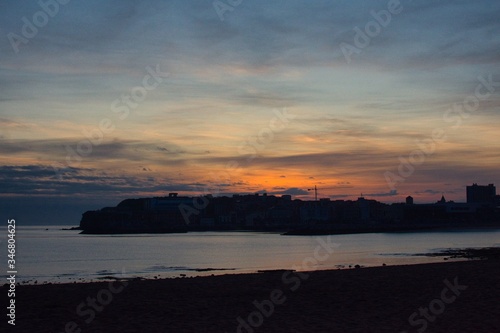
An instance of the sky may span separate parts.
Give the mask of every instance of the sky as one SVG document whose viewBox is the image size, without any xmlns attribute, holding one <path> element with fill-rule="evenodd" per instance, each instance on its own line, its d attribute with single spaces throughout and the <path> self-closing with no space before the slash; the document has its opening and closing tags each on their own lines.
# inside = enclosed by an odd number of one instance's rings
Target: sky
<svg viewBox="0 0 500 333">
<path fill-rule="evenodd" d="M 354 200 L 361 195 L 387 203 L 402 202 L 410 194 L 417 203 L 435 202 L 443 195 L 449 200 L 465 202 L 465 186 L 475 183 L 500 185 L 500 135 L 497 128 L 500 120 L 500 2 L 487 0 L 473 1 L 448 0 L 272 1 L 257 0 L 85 1 L 52 0 L 30 1 L 5 0 L 0 3 L 0 208 L 5 218 L 16 218 L 23 223 L 60 223 L 77 225 L 83 211 L 115 205 L 124 198 L 162 196 L 174 191 L 183 195 L 251 193 L 286 194 L 305 200 L 314 199 L 313 187 L 317 185 L 319 198 Z"/>
</svg>

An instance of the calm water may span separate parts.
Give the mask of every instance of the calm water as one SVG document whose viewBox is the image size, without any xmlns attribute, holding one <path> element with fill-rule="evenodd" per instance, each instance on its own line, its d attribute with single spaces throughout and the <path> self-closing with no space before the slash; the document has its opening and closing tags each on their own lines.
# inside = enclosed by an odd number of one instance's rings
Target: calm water
<svg viewBox="0 0 500 333">
<path fill-rule="evenodd" d="M 198 232 L 183 234 L 141 235 L 115 235 L 111 236 L 81 235 L 76 231 L 63 231 L 61 226 L 33 227 L 16 226 L 18 281 L 33 283 L 36 279 L 38 283 L 47 282 L 89 281 L 111 276 L 120 277 L 172 277 L 184 274 L 188 276 L 233 273 L 253 272 L 260 270 L 302 268 L 303 259 L 314 257 L 314 252 L 319 244 L 318 238 L 338 244 L 334 251 L 312 268 L 317 269 L 329 269 L 353 265 L 372 266 L 434 262 L 440 262 L 444 259 L 415 256 L 411 254 L 437 251 L 446 248 L 500 246 L 500 231 L 428 232 L 417 233 L 336 235 L 330 236 L 282 236 L 278 234 L 250 232 Z M 2 237 L 0 244 L 4 258 L 1 272 L 5 277 L 7 253 L 7 237 Z M 327 253 L 322 250 L 319 254 L 323 256 Z"/>
</svg>

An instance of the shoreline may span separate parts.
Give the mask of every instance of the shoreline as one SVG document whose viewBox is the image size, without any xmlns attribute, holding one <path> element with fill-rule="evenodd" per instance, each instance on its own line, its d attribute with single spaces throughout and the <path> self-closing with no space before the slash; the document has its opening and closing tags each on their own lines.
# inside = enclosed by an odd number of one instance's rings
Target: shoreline
<svg viewBox="0 0 500 333">
<path fill-rule="evenodd" d="M 96 235 L 112 235 L 157 234 L 179 234 L 197 232 L 251 232 L 276 233 L 285 236 L 310 236 L 333 235 L 364 234 L 362 233 L 409 233 L 432 232 L 454 232 L 480 230 L 484 231 L 493 230 L 500 230 L 500 225 L 496 224 L 484 224 L 482 225 L 420 225 L 398 226 L 389 225 L 389 226 L 382 225 L 376 226 L 360 226 L 356 227 L 344 226 L 340 226 L 336 228 L 317 228 L 293 229 L 289 230 L 285 229 L 262 228 L 248 229 L 232 229 L 224 228 L 220 229 L 208 228 L 189 228 L 181 230 L 167 230 L 163 231 L 159 230 L 152 231 L 144 230 L 125 231 L 113 230 L 89 231 L 85 230 L 80 227 L 74 227 L 60 230 L 71 230 L 80 231 L 79 234 Z"/>
<path fill-rule="evenodd" d="M 124 280 L 128 281 L 133 280 L 161 280 L 166 279 L 189 278 L 230 275 L 253 274 L 281 271 L 295 271 L 287 267 L 245 269 L 231 268 L 189 268 L 185 267 L 177 271 L 167 272 L 152 272 L 148 274 L 137 274 L 129 273 L 127 276 L 122 273 L 103 275 L 98 275 L 94 277 L 80 277 L 68 278 L 61 275 L 55 276 L 51 279 L 45 280 L 34 277 L 27 279 L 26 278 L 18 280 L 17 285 L 37 285 L 95 283 Z M 327 271 L 334 270 L 346 270 L 358 268 L 372 268 L 390 266 L 404 266 L 441 263 L 446 261 L 453 262 L 471 260 L 492 259 L 496 259 L 500 258 L 500 247 L 482 247 L 478 248 L 450 248 L 444 249 L 438 252 L 429 252 L 410 254 L 405 254 L 407 259 L 394 262 L 388 258 L 388 260 L 382 260 L 376 264 L 371 263 L 367 264 L 362 262 L 353 262 L 322 267 L 315 270 Z M 420 258 L 420 260 L 413 260 L 413 258 Z M 392 255 L 397 256 L 398 252 Z M 304 269 L 297 271 L 302 272 Z"/>
<path fill-rule="evenodd" d="M 417 226 L 400 226 L 396 227 L 392 226 L 380 226 L 368 227 L 348 228 L 326 229 L 304 229 L 287 231 L 282 235 L 289 236 L 303 236 L 326 235 L 346 235 L 351 234 L 374 233 L 414 233 L 437 232 L 449 232 L 472 231 L 477 230 L 482 231 L 499 230 L 500 226 L 496 225 L 479 225 L 475 226 L 461 225 L 454 226 L 446 225 L 435 225 L 421 226 L 415 225 Z"/>
<path fill-rule="evenodd" d="M 432 305 L 448 282 L 467 286 L 453 303 L 444 303 L 445 308 L 433 321 L 427 320 L 430 332 L 500 332 L 500 302 L 500 268 L 499 261 L 491 259 L 394 266 L 372 267 L 353 269 L 294 272 L 285 270 L 186 278 L 117 280 L 108 282 L 32 285 L 17 285 L 17 303 L 16 327 L 19 331 L 64 332 L 67 324 L 74 324 L 84 332 L 105 332 L 110 331 L 133 332 L 236 332 L 239 324 L 241 332 L 348 332 L 416 332 L 427 319 L 417 314 L 420 324 L 410 324 L 409 317 L 421 307 Z M 256 313 L 259 303 L 268 314 L 273 310 L 269 316 L 261 315 L 262 323 L 257 327 L 251 326 L 261 317 Z M 97 299 L 96 311 L 87 304 L 88 299 Z M 6 293 L 6 287 L 2 285 L 2 293 Z"/>
<path fill-rule="evenodd" d="M 483 231 L 495 231 L 500 230 L 500 224 L 466 225 L 458 225 L 452 226 L 448 225 L 436 226 L 416 226 L 394 227 L 381 226 L 371 227 L 328 229 L 296 229 L 292 230 L 278 229 L 195 229 L 177 232 L 118 232 L 98 233 L 86 232 L 79 226 L 74 226 L 65 224 L 45 225 L 35 225 L 25 225 L 25 227 L 39 227 L 47 230 L 52 229 L 63 231 L 80 231 L 79 234 L 86 235 L 108 235 L 113 236 L 122 234 L 126 235 L 173 234 L 200 233 L 213 232 L 232 233 L 230 232 L 245 233 L 253 232 L 279 234 L 289 236 L 339 235 L 349 234 L 372 233 L 414 233 L 437 232 Z"/>
</svg>

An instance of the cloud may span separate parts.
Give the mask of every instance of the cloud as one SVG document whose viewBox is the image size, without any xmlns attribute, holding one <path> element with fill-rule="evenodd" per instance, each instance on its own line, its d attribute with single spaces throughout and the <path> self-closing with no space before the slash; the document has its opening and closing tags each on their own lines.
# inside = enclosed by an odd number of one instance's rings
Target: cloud
<svg viewBox="0 0 500 333">
<path fill-rule="evenodd" d="M 432 189 L 427 189 L 423 191 L 418 191 L 414 193 L 419 194 L 432 194 L 434 195 L 443 193 L 443 191 L 434 190 Z"/>
<path fill-rule="evenodd" d="M 395 198 L 396 194 L 386 191 L 383 172 L 397 172 L 400 156 L 406 157 L 416 148 L 416 140 L 428 139 L 435 128 L 445 128 L 448 139 L 398 187 L 398 194 L 434 189 L 434 184 L 453 183 L 454 188 L 472 182 L 498 182 L 498 134 L 493 125 L 499 122 L 499 102 L 496 93 L 456 131 L 442 120 L 443 113 L 454 103 L 462 101 L 477 85 L 477 76 L 499 71 L 500 1 L 402 1 L 404 9 L 348 65 L 339 47 L 341 42 L 354 43 L 355 28 L 374 20 L 369 11 L 387 9 L 387 0 L 289 2 L 245 1 L 220 20 L 210 1 L 153 0 L 146 3 L 128 0 L 71 2 L 61 7 L 59 13 L 15 54 L 7 37 L 0 42 L 0 175 L 2 195 L 93 195 L 155 194 L 167 190 L 199 193 L 199 186 L 214 184 L 225 189 L 234 188 L 239 192 L 263 190 L 262 174 L 273 173 L 275 183 L 269 186 L 274 192 L 308 195 L 300 187 L 315 179 L 314 184 L 337 184 L 339 179 L 349 179 L 350 184 L 339 185 L 367 188 L 366 191 L 380 197 Z M 69 147 L 75 149 L 84 138 L 80 126 L 90 128 L 105 116 L 118 120 L 111 109 L 112 102 L 141 83 L 147 66 L 161 65 L 171 76 L 136 108 L 130 118 L 118 123 L 115 132 L 93 148 L 81 163 L 62 169 L 63 181 L 53 176 L 52 163 L 60 163 L 64 167 Z M 237 149 L 250 138 L 257 138 L 263 126 L 268 126 L 273 108 L 287 106 L 298 116 L 251 159 Z M 10 32 L 19 33 L 25 16 L 29 18 L 40 9 L 38 2 L 5 1 L 0 4 L 0 31 L 5 36 Z M 242 174 L 231 175 L 232 179 L 210 180 L 210 173 L 224 170 L 229 162 L 238 161 Z M 287 185 L 271 188 L 284 180 L 279 176 L 286 175 Z"/>
<path fill-rule="evenodd" d="M 376 193 L 364 194 L 364 196 L 369 197 L 386 197 L 397 196 L 398 194 L 397 190 L 390 190 L 392 191 L 381 193 Z"/>
<path fill-rule="evenodd" d="M 54 196 L 58 197 L 73 196 L 83 197 L 102 196 L 111 196 L 117 198 L 125 198 L 133 196 L 150 196 L 173 191 L 182 192 L 198 192 L 207 184 L 188 182 L 166 178 L 144 177 L 140 175 L 133 176 L 125 174 L 121 175 L 117 172 L 109 173 L 97 169 L 69 168 L 62 170 L 63 179 L 59 180 L 55 175 L 53 168 L 39 165 L 27 165 L 23 166 L 0 166 L 0 196 L 36 195 L 49 197 Z"/>
<path fill-rule="evenodd" d="M 160 147 L 157 142 L 147 142 L 135 140 L 125 140 L 115 139 L 98 143 L 90 144 L 90 141 L 84 137 L 80 139 L 73 139 L 31 140 L 12 140 L 4 141 L 0 147 L 0 153 L 15 155 L 32 154 L 42 156 L 47 160 L 71 166 L 80 160 L 83 162 L 91 162 L 113 160 L 144 161 L 149 161 L 158 162 L 168 160 L 172 165 L 177 164 L 182 164 L 183 160 L 182 156 L 195 155 L 206 155 L 210 152 L 183 148 L 173 143 L 162 142 Z M 66 163 L 68 156 L 71 160 L 71 163 Z"/>
<path fill-rule="evenodd" d="M 283 188 L 283 189 L 279 191 L 274 191 L 270 193 L 272 194 L 287 195 L 298 196 L 303 195 L 307 195 L 311 194 L 307 191 L 299 188 L 286 188 L 288 189 Z"/>
<path fill-rule="evenodd" d="M 193 64 L 215 66 L 230 64 L 247 67 L 256 70 L 260 68 L 326 66 L 346 64 L 339 47 L 340 42 L 353 42 L 355 26 L 362 27 L 372 19 L 369 11 L 387 9 L 387 1 L 359 1 L 351 4 L 345 1 L 308 3 L 300 1 L 288 1 L 285 9 L 282 4 L 263 1 L 253 1 L 237 7 L 234 11 L 226 14 L 227 20 L 221 22 L 211 3 L 187 3 L 180 0 L 168 2 L 152 1 L 145 5 L 132 1 L 114 1 L 109 2 L 87 1 L 83 4 L 73 3 L 64 6 L 60 13 L 26 47 L 31 53 L 60 54 L 57 60 L 63 60 L 61 65 L 70 69 L 71 55 L 87 55 L 81 63 L 74 63 L 78 69 L 84 67 L 90 70 L 100 64 L 131 65 L 139 54 L 150 56 L 167 51 L 169 62 L 173 65 L 181 56 Z M 493 43 L 476 43 L 495 36 L 499 29 L 497 20 L 500 5 L 485 0 L 469 3 L 446 0 L 437 5 L 427 2 L 403 4 L 404 10 L 392 19 L 390 25 L 371 41 L 370 46 L 361 54 L 364 64 L 368 61 L 381 64 L 386 67 L 394 66 L 395 55 L 405 55 L 397 66 L 410 65 L 426 66 L 423 59 L 430 59 L 444 67 L 445 62 L 438 59 L 452 46 L 450 55 L 457 57 L 457 61 L 469 59 L 490 63 L 494 54 Z M 37 5 L 27 6 L 11 3 L 0 18 L 6 19 L 3 29 L 9 31 L 19 31 L 22 24 L 20 18 L 32 14 L 39 9 Z M 465 36 L 453 45 L 442 42 L 459 35 Z M 411 57 L 415 49 L 411 44 L 421 45 L 419 55 Z M 7 42 L 3 47 L 3 51 L 10 51 Z M 130 52 L 133 45 L 138 52 Z M 380 56 L 382 52 L 390 56 L 384 57 Z M 99 61 L 97 55 L 104 55 Z"/>
</svg>

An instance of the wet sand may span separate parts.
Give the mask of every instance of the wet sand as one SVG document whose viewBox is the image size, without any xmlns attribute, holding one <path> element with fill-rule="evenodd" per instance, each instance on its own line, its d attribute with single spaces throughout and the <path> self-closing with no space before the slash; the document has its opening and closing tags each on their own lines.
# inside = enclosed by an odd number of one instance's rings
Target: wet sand
<svg viewBox="0 0 500 333">
<path fill-rule="evenodd" d="M 4 313 L 2 327 L 8 326 L 9 332 L 251 332 L 404 332 L 496 332 L 500 332 L 500 260 L 486 260 L 403 266 L 394 266 L 296 273 L 285 271 L 205 277 L 156 280 L 136 280 L 74 284 L 28 285 L 16 286 L 16 327 L 6 325 L 7 318 Z M 1 289 L 2 296 L 8 293 L 4 285 Z"/>
</svg>

